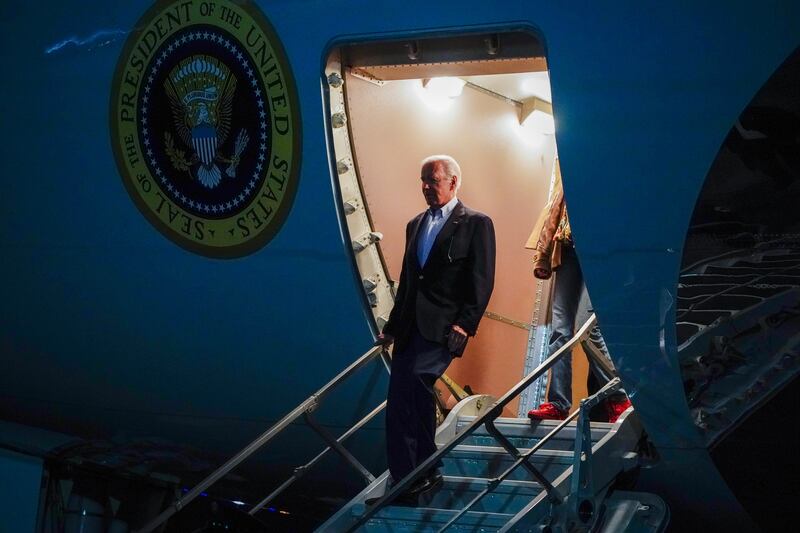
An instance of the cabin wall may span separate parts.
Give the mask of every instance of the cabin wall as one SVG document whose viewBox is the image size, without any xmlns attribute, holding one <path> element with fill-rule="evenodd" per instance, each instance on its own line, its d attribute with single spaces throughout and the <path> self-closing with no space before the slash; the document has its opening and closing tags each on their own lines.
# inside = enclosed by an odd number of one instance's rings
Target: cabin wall
<svg viewBox="0 0 800 533">
<path fill-rule="evenodd" d="M 446 109 L 432 108 L 425 102 L 421 80 L 392 81 L 380 86 L 349 75 L 346 80 L 350 124 L 358 167 L 375 229 L 385 235 L 381 245 L 391 278 L 399 279 L 404 247 L 406 222 L 426 207 L 419 183 L 419 161 L 428 155 L 446 153 L 456 158 L 462 168 L 463 185 L 457 196 L 467 205 L 488 214 L 494 220 L 497 243 L 497 267 L 495 288 L 488 310 L 519 322 L 530 323 L 534 311 L 536 284 L 531 267 L 532 252 L 523 248 L 541 207 L 546 203 L 555 152 L 554 138 L 550 136 L 533 143 L 519 135 L 518 109 L 507 103 L 466 87 L 461 96 L 452 100 Z M 528 337 L 527 330 L 484 317 L 478 334 L 470 343 L 463 358 L 455 360 L 446 373 L 460 384 L 469 385 L 476 393 L 502 394 L 522 377 Z M 507 415 L 516 414 L 517 405 L 516 401 L 507 408 Z"/>
</svg>

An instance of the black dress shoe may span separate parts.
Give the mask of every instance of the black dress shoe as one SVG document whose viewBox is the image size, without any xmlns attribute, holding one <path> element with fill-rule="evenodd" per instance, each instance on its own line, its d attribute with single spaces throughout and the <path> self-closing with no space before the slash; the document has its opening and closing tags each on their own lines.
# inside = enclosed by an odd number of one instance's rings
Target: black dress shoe
<svg viewBox="0 0 800 533">
<path fill-rule="evenodd" d="M 422 495 L 438 489 L 443 483 L 443 475 L 437 470 L 432 474 L 428 475 L 410 489 L 407 492 L 416 496 Z"/>
<path fill-rule="evenodd" d="M 443 483 L 443 475 L 437 470 L 431 474 L 418 480 L 408 489 L 396 497 L 389 505 L 394 505 L 410 507 L 415 507 L 419 506 L 419 500 L 420 496 L 427 495 L 440 487 Z M 371 506 L 378 502 L 383 496 L 366 499 L 364 503 L 368 506 Z"/>
</svg>

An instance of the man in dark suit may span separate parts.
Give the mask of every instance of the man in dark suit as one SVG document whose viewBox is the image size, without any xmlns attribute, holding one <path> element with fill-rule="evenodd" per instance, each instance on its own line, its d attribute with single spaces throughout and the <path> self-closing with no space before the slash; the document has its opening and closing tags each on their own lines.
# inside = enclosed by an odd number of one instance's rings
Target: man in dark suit
<svg viewBox="0 0 800 533">
<path fill-rule="evenodd" d="M 422 192 L 429 207 L 409 222 L 406 229 L 406 246 L 395 304 L 378 342 L 385 345 L 394 342 L 390 382 L 387 400 L 387 447 L 389 467 L 393 480 L 399 481 L 435 452 L 435 383 L 455 357 L 462 355 L 468 336 L 474 336 L 493 289 L 495 264 L 495 240 L 493 224 L 488 216 L 464 206 L 455 195 L 461 184 L 461 172 L 457 162 L 449 156 L 439 155 L 422 160 L 421 177 Z M 437 468 L 413 484 L 404 496 L 413 498 L 439 486 L 443 480 Z"/>
</svg>

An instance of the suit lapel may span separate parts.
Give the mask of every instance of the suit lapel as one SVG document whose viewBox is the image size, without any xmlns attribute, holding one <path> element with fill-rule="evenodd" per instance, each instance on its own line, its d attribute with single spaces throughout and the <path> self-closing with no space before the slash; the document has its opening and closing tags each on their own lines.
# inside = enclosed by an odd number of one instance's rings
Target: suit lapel
<svg viewBox="0 0 800 533">
<path fill-rule="evenodd" d="M 465 212 L 463 204 L 458 201 L 451 215 L 437 236 L 432 247 L 426 263 L 423 269 L 436 262 L 435 260 L 439 255 L 439 250 L 442 245 L 448 246 L 450 239 L 454 234 L 458 227 L 462 222 Z"/>
<path fill-rule="evenodd" d="M 406 255 L 410 260 L 411 265 L 414 269 L 416 271 L 420 269 L 419 261 L 417 253 L 418 247 L 417 238 L 418 240 L 419 230 L 424 220 L 425 220 L 427 211 L 419 215 L 412 231 L 411 237 L 407 245 L 411 248 L 406 251 Z"/>
</svg>

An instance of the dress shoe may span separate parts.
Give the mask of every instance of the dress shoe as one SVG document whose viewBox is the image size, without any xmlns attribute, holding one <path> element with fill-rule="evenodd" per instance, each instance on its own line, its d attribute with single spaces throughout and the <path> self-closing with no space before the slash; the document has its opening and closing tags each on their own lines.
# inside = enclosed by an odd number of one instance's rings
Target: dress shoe
<svg viewBox="0 0 800 533">
<path fill-rule="evenodd" d="M 623 398 L 617 399 L 611 398 L 607 399 L 605 406 L 608 417 L 608 421 L 611 423 L 615 423 L 620 416 L 632 405 L 631 402 L 627 396 Z"/>
<path fill-rule="evenodd" d="M 433 491 L 439 488 L 443 483 L 443 476 L 438 470 L 418 480 L 408 489 L 396 497 L 389 505 L 394 505 L 410 507 L 418 507 L 420 496 L 428 495 Z M 365 505 L 370 506 L 374 504 L 382 498 L 382 496 L 365 499 Z"/>
<path fill-rule="evenodd" d="M 433 472 L 424 477 L 412 486 L 413 487 L 406 492 L 417 496 L 428 493 L 439 488 L 443 483 L 443 476 L 437 469 Z"/>
<path fill-rule="evenodd" d="M 554 404 L 550 402 L 544 402 L 537 409 L 533 409 L 528 412 L 528 417 L 534 420 L 563 420 L 567 417 L 567 413 L 559 408 Z"/>
</svg>

